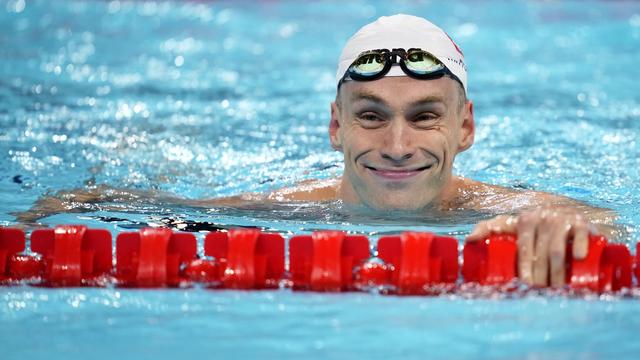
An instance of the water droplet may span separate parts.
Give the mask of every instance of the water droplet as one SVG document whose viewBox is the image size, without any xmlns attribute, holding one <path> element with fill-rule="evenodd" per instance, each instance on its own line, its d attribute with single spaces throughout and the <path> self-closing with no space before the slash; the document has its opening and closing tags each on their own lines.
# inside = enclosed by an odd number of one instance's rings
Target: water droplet
<svg viewBox="0 0 640 360">
<path fill-rule="evenodd" d="M 25 10 L 26 2 L 23 0 L 18 0 L 14 1 L 11 1 L 7 3 L 6 8 L 8 12 L 22 13 L 21 12 Z"/>
<path fill-rule="evenodd" d="M 180 55 L 175 58 L 174 63 L 177 67 L 181 67 L 184 63 L 184 57 Z"/>
</svg>

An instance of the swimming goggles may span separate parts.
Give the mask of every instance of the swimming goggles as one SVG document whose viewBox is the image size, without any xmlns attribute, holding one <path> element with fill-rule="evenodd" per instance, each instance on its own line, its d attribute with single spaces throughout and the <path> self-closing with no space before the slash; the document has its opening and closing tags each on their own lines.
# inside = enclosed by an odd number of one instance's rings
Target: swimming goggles
<svg viewBox="0 0 640 360">
<path fill-rule="evenodd" d="M 458 77 L 453 74 L 443 63 L 430 53 L 424 50 L 416 48 L 412 48 L 406 51 L 400 48 L 390 51 L 386 49 L 381 49 L 362 52 L 349 67 L 344 75 L 338 83 L 338 89 L 345 80 L 370 81 L 378 79 L 386 75 L 394 64 L 398 63 L 404 73 L 413 78 L 426 80 L 439 78 L 445 75 L 449 76 L 462 84 Z"/>
</svg>

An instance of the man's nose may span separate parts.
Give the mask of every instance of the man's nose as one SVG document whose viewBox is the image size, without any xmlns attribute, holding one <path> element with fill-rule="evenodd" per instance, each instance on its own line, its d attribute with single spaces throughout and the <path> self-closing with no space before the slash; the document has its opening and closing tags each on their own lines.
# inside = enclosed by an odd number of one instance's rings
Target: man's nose
<svg viewBox="0 0 640 360">
<path fill-rule="evenodd" d="M 409 159 L 414 156 L 416 150 L 411 137 L 411 129 L 404 120 L 394 119 L 389 127 L 385 137 L 381 153 L 383 158 L 395 162 L 401 162 Z"/>
</svg>

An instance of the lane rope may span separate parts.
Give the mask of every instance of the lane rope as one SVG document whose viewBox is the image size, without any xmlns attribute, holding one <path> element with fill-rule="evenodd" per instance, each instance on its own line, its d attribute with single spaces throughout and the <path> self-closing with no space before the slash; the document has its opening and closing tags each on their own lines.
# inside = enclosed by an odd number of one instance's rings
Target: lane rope
<svg viewBox="0 0 640 360">
<path fill-rule="evenodd" d="M 371 243 L 365 235 L 352 235 L 342 231 L 318 231 L 308 235 L 294 235 L 288 240 L 289 250 L 285 255 L 285 240 L 282 235 L 247 228 L 210 232 L 204 238 L 203 257 L 199 257 L 197 238 L 191 233 L 173 231 L 167 228 L 144 228 L 137 232 L 123 232 L 117 235 L 115 242 L 115 260 L 113 254 L 113 240 L 110 232 L 104 229 L 91 229 L 81 225 L 59 225 L 54 228 L 34 230 L 30 236 L 30 251 L 25 253 L 26 235 L 21 229 L 0 226 L 0 285 L 26 284 L 50 287 L 107 286 L 138 288 L 186 287 L 197 285 L 210 288 L 254 290 L 286 287 L 298 291 L 316 291 L 329 292 L 382 290 L 385 294 L 408 295 L 431 295 L 454 292 L 466 284 L 497 287 L 506 292 L 518 277 L 516 234 L 492 234 L 482 241 L 465 243 L 460 257 L 458 239 L 426 232 L 408 232 L 378 238 L 375 255 L 371 255 Z M 616 292 L 636 286 L 640 277 L 640 244 L 636 245 L 635 258 L 624 244 L 610 243 L 602 235 L 590 235 L 588 256 L 583 259 L 572 259 L 571 242 L 567 243 L 566 282 L 571 289 L 597 293 Z"/>
</svg>

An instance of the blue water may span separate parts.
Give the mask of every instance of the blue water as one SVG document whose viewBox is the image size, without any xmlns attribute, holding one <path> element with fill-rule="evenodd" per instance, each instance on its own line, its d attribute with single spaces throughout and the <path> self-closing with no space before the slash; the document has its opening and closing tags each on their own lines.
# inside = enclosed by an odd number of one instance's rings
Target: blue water
<svg viewBox="0 0 640 360">
<path fill-rule="evenodd" d="M 638 133 L 640 129 L 640 3 L 629 1 L 542 2 L 462 1 L 456 3 L 388 1 L 366 2 L 229 2 L 4 1 L 0 6 L 0 225 L 15 225 L 14 213 L 27 210 L 42 195 L 97 185 L 166 192 L 193 199 L 272 190 L 306 179 L 331 178 L 341 173 L 341 156 L 331 150 L 327 137 L 329 103 L 335 95 L 335 64 L 344 41 L 361 26 L 381 15 L 404 12 L 427 17 L 447 30 L 463 49 L 469 69 L 469 96 L 475 103 L 477 133 L 475 146 L 457 159 L 456 174 L 504 186 L 550 191 L 615 210 L 628 233 L 621 241 L 633 246 L 640 236 L 640 186 Z M 364 294 L 302 294 L 289 291 L 249 292 L 190 290 L 138 291 L 115 289 L 50 289 L 17 287 L 0 289 L 0 359 L 34 358 L 103 359 L 143 357 L 180 358 L 190 355 L 224 358 L 572 358 L 638 358 L 639 298 L 602 297 L 572 298 L 550 294 L 531 294 L 521 298 L 449 296 L 439 297 L 389 297 Z M 275 208 L 241 210 L 222 208 L 201 209 L 175 206 L 157 199 L 94 205 L 39 220 L 44 225 L 79 223 L 119 232 L 162 223 L 194 229 L 251 225 L 291 235 L 321 228 L 343 229 L 375 236 L 411 228 L 463 237 L 483 214 L 453 219 L 392 218 L 352 213 L 338 205 L 284 204 Z"/>
</svg>

